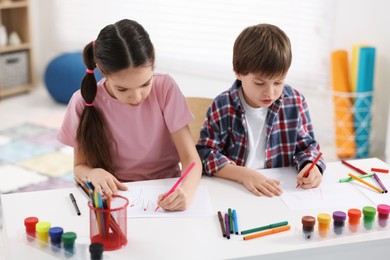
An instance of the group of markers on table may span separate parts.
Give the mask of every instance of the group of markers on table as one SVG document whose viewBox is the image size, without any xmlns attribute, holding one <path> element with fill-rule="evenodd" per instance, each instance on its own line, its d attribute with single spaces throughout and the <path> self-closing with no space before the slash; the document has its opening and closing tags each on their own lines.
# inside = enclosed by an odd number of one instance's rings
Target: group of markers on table
<svg viewBox="0 0 390 260">
<path fill-rule="evenodd" d="M 239 232 L 238 223 L 237 210 L 229 208 L 227 212 L 223 216 L 221 211 L 218 211 L 217 213 L 223 237 L 230 239 L 231 234 L 236 234 L 247 235 L 243 237 L 243 240 L 248 240 L 272 234 L 278 233 L 284 231 L 290 230 L 291 227 L 289 226 L 287 221 L 277 223 L 273 224 L 246 230 Z M 251 233 L 255 233 L 256 234 L 249 235 Z M 258 232 L 262 230 L 264 232 Z"/>
<path fill-rule="evenodd" d="M 330 229 L 332 220 L 333 218 L 333 226 L 334 234 L 339 235 L 343 234 L 346 223 L 348 216 L 348 224 L 350 232 L 355 233 L 359 231 L 360 224 L 362 215 L 363 215 L 363 224 L 364 228 L 368 231 L 373 229 L 377 212 L 378 214 L 378 224 L 380 228 L 386 228 L 389 217 L 390 211 L 390 205 L 384 204 L 378 204 L 377 208 L 370 206 L 365 206 L 362 210 L 354 208 L 348 210 L 348 212 L 346 213 L 342 211 L 334 211 L 332 215 L 325 213 L 318 214 L 317 218 L 318 224 L 318 232 L 319 236 L 323 238 L 327 237 L 329 229 Z M 308 240 L 312 238 L 314 233 L 314 227 L 316 223 L 316 218 L 312 216 L 304 216 L 301 221 L 302 223 L 302 229 L 304 238 Z"/>
<path fill-rule="evenodd" d="M 63 228 L 59 226 L 51 227 L 51 223 L 47 221 L 41 221 L 36 217 L 32 216 L 24 219 L 24 223 L 26 232 L 26 237 L 29 242 L 33 242 L 36 238 L 41 247 L 44 248 L 50 245 L 51 250 L 55 253 L 59 253 L 63 248 L 65 256 L 69 257 L 76 254 L 75 249 L 75 242 L 78 235 L 74 232 L 64 232 Z M 93 243 L 89 245 L 89 250 L 91 255 L 91 259 L 97 260 L 102 259 L 102 254 L 104 250 L 103 244 Z"/>
<path fill-rule="evenodd" d="M 376 173 L 376 172 L 381 173 L 389 173 L 388 169 L 375 168 L 371 168 L 372 173 L 370 173 L 366 172 L 359 168 L 349 163 L 344 160 L 341 160 L 342 163 L 352 169 L 361 174 L 360 176 L 356 176 L 350 173 L 347 175 L 350 177 L 344 178 L 339 180 L 339 182 L 349 182 L 355 180 L 378 192 L 379 193 L 384 194 L 382 193 L 387 193 L 388 191 L 379 177 Z M 377 187 L 368 182 L 362 179 L 369 177 L 373 177 L 377 183 L 378 183 L 379 187 Z"/>
</svg>

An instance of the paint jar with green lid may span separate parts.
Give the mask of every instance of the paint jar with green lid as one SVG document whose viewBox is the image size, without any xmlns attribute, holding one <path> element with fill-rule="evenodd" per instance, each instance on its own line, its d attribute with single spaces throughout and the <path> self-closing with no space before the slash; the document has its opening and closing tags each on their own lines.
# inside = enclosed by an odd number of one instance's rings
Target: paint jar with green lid
<svg viewBox="0 0 390 260">
<path fill-rule="evenodd" d="M 362 211 L 363 213 L 363 217 L 364 227 L 368 230 L 372 229 L 374 222 L 376 214 L 376 208 L 375 208 L 371 206 L 365 206 Z"/>
<path fill-rule="evenodd" d="M 49 242 L 49 233 L 48 233 L 51 226 L 51 222 L 41 221 L 36 224 L 36 231 L 37 237 L 41 246 L 47 246 Z"/>
<path fill-rule="evenodd" d="M 326 213 L 322 213 L 317 216 L 318 224 L 318 231 L 320 236 L 324 238 L 325 237 L 327 237 L 328 231 L 330 227 L 331 217 L 331 215 Z"/>
<path fill-rule="evenodd" d="M 61 239 L 63 243 L 63 245 L 65 256 L 70 256 L 74 254 L 74 246 L 77 236 L 75 232 L 65 232 L 64 234 L 63 232 Z"/>
</svg>

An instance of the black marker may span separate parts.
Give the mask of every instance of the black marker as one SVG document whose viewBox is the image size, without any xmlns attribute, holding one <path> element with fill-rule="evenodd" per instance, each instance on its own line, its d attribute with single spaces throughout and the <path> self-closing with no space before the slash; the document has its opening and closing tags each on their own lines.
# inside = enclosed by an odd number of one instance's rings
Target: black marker
<svg viewBox="0 0 390 260">
<path fill-rule="evenodd" d="M 77 215 L 81 215 L 81 214 L 76 201 L 72 193 L 69 194 L 69 195 L 74 206 L 76 211 Z"/>
</svg>

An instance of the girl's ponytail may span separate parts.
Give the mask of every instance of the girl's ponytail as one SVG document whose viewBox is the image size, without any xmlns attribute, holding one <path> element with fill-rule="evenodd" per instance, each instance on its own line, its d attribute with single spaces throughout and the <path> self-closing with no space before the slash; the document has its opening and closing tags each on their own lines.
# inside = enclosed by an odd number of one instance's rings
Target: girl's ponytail
<svg viewBox="0 0 390 260">
<path fill-rule="evenodd" d="M 93 168 L 102 168 L 114 174 L 113 170 L 112 161 L 110 150 L 111 134 L 108 128 L 103 115 L 94 105 L 94 101 L 97 93 L 97 84 L 95 76 L 93 72 L 96 68 L 96 64 L 93 57 L 94 43 L 91 42 L 85 46 L 83 53 L 83 59 L 87 69 L 80 88 L 81 94 L 85 102 L 85 106 L 80 119 L 80 123 L 77 132 L 77 140 L 79 152 L 82 154 L 86 161 L 87 165 Z"/>
</svg>

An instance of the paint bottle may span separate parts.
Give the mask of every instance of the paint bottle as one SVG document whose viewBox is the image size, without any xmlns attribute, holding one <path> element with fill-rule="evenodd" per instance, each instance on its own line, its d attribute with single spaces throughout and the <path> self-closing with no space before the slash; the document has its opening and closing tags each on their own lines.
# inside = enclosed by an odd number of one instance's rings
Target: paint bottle
<svg viewBox="0 0 390 260">
<path fill-rule="evenodd" d="M 50 222 L 41 221 L 36 224 L 36 229 L 37 237 L 40 242 L 39 244 L 42 246 L 47 246 L 49 242 L 49 236 L 48 232 L 51 226 Z"/>
<path fill-rule="evenodd" d="M 302 227 L 304 239 L 309 240 L 313 237 L 313 233 L 316 220 L 314 217 L 310 216 L 306 216 L 302 217 Z"/>
<path fill-rule="evenodd" d="M 63 232 L 63 228 L 59 227 L 53 227 L 49 229 L 49 234 L 51 247 L 54 252 L 58 252 L 60 250 L 61 246 L 61 239 Z"/>
<path fill-rule="evenodd" d="M 361 214 L 361 210 L 353 208 L 348 210 L 348 214 L 349 230 L 352 232 L 357 232 L 359 229 Z"/>
<path fill-rule="evenodd" d="M 325 213 L 322 213 L 317 216 L 318 224 L 318 231 L 320 236 L 324 238 L 327 236 L 328 231 L 330 227 L 331 217 L 329 214 Z"/>
<path fill-rule="evenodd" d="M 28 217 L 24 219 L 24 223 L 26 232 L 26 237 L 29 242 L 34 241 L 36 236 L 36 225 L 39 221 L 40 220 L 36 217 Z"/>
<path fill-rule="evenodd" d="M 341 235 L 343 232 L 345 224 L 346 217 L 346 213 L 342 211 L 336 211 L 332 213 L 333 219 L 334 233 L 337 235 Z"/>
<path fill-rule="evenodd" d="M 389 217 L 390 210 L 390 206 L 386 204 L 380 204 L 377 206 L 378 216 L 378 222 L 379 226 L 383 228 L 387 226 L 388 219 Z"/>
<path fill-rule="evenodd" d="M 104 246 L 103 244 L 99 243 L 91 243 L 89 247 L 89 251 L 91 255 L 91 260 L 101 260 L 103 256 Z"/>
<path fill-rule="evenodd" d="M 62 234 L 61 239 L 63 243 L 64 250 L 65 256 L 70 256 L 74 254 L 74 247 L 75 241 L 77 237 L 76 233 L 72 232 L 66 232 Z"/>
<path fill-rule="evenodd" d="M 363 217 L 364 227 L 368 230 L 372 229 L 374 222 L 376 213 L 376 209 L 374 207 L 370 206 L 364 206 L 362 212 L 363 210 Z"/>
</svg>

